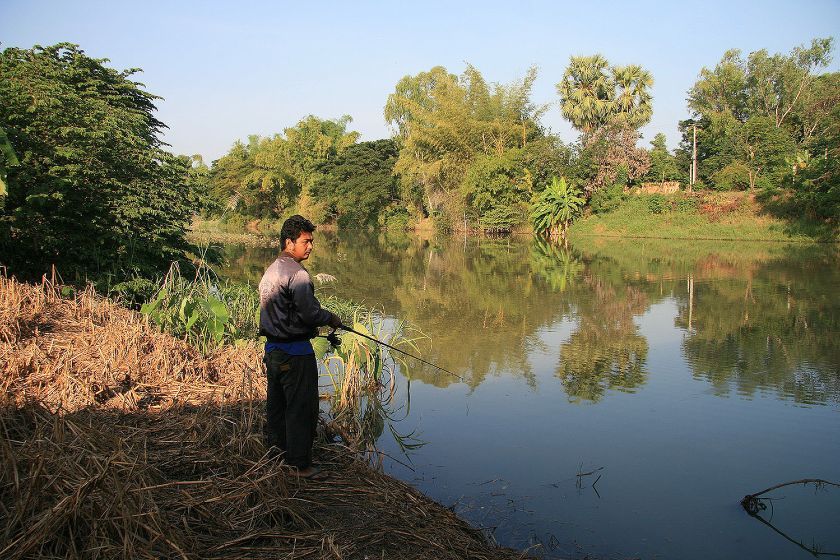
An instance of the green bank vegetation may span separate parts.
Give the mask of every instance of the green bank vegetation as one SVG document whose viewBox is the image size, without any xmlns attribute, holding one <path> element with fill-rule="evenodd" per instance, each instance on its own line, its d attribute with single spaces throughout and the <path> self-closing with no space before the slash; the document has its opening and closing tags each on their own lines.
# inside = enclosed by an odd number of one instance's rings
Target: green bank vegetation
<svg viewBox="0 0 840 560">
<path fill-rule="evenodd" d="M 830 226 L 823 222 L 811 220 L 787 207 L 792 202 L 763 192 L 763 197 L 741 192 L 708 192 L 680 193 L 670 195 L 654 194 L 623 197 L 620 204 L 608 212 L 591 213 L 575 223 L 571 230 L 572 236 L 653 237 L 671 239 L 709 239 L 755 241 L 796 241 L 831 240 L 834 235 Z"/>
</svg>

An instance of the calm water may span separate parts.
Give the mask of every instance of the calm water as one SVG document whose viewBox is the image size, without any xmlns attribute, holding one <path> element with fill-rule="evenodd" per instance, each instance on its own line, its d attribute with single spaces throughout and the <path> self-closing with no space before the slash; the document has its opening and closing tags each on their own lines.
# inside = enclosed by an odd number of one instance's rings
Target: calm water
<svg viewBox="0 0 840 560">
<path fill-rule="evenodd" d="M 380 308 L 389 316 L 410 321 L 431 338 L 421 346 L 423 357 L 463 376 L 467 383 L 418 364 L 411 370 L 411 408 L 396 428 L 403 433 L 414 432 L 427 444 L 405 458 L 390 438 L 380 442 L 385 451 L 412 468 L 387 460 L 386 469 L 491 533 L 498 542 L 521 549 L 536 544 L 547 557 L 660 558 L 812 558 L 802 546 L 825 553 L 840 553 L 840 488 L 789 487 L 775 492 L 773 506 L 761 515 L 770 525 L 748 516 L 738 504 L 742 497 L 775 484 L 808 477 L 840 481 L 840 271 L 837 248 L 718 242 L 669 242 L 657 240 L 580 239 L 566 252 L 523 238 L 495 240 L 457 237 L 423 240 L 406 235 L 340 236 L 319 232 L 309 271 L 330 273 L 338 280 L 325 289 Z M 227 246 L 227 275 L 256 283 L 276 250 Z"/>
</svg>

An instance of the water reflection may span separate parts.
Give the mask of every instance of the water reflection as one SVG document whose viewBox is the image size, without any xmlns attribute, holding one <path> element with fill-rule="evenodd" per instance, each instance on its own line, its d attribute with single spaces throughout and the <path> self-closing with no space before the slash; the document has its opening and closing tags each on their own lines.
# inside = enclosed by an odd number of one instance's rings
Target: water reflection
<svg viewBox="0 0 840 560">
<path fill-rule="evenodd" d="M 737 243 L 578 239 L 568 251 L 537 239 L 422 238 L 404 233 L 334 235 L 324 231 L 308 267 L 313 271 L 333 274 L 338 281 L 322 288 L 380 308 L 387 314 L 411 321 L 434 340 L 422 349 L 424 358 L 460 374 L 474 390 L 490 377 L 504 375 L 520 377 L 535 391 L 538 383 L 530 357 L 535 348 L 544 346 L 543 334 L 564 322 L 572 323 L 570 335 L 556 344 L 556 373 L 570 401 L 597 402 L 610 390 L 633 391 L 646 384 L 650 342 L 639 332 L 638 321 L 656 304 L 672 301 L 678 310 L 672 324 L 660 327 L 682 330 L 682 353 L 694 377 L 709 383 L 716 395 L 752 395 L 757 391 L 770 391 L 802 403 L 838 402 L 840 394 L 837 287 L 840 283 L 836 248 Z M 225 274 L 255 284 L 276 249 L 227 246 Z M 412 377 L 441 388 L 460 381 L 455 378 L 418 366 Z"/>
<path fill-rule="evenodd" d="M 598 401 L 608 388 L 629 391 L 643 384 L 646 376 L 645 365 L 648 352 L 648 341 L 640 333 L 633 319 L 648 309 L 648 299 L 643 291 L 633 286 L 615 286 L 588 272 L 582 279 L 580 291 L 583 292 L 575 309 L 578 324 L 568 341 L 563 343 L 560 350 L 560 360 L 556 374 L 562 381 L 564 388 L 569 398 Z"/>
<path fill-rule="evenodd" d="M 642 373 L 647 345 L 636 337 L 631 318 L 640 316 L 650 305 L 669 298 L 676 301 L 679 312 L 673 324 L 685 332 L 682 349 L 695 378 L 708 380 L 717 395 L 751 395 L 760 390 L 770 390 L 801 403 L 823 403 L 840 399 L 840 352 L 836 343 L 838 332 L 838 304 L 834 293 L 840 281 L 834 247 L 801 247 L 736 244 L 727 245 L 703 243 L 677 245 L 662 241 L 616 241 L 598 246 L 594 239 L 578 243 L 578 254 L 588 263 L 587 270 L 596 281 L 594 301 L 609 300 L 612 304 L 583 317 L 611 317 L 612 334 L 603 328 L 598 343 L 585 348 L 591 357 L 614 344 L 613 354 L 628 359 L 636 349 L 641 359 L 637 369 Z M 584 320 L 573 339 L 589 326 Z M 624 293 L 623 304 L 610 293 Z M 640 374 L 631 380 L 644 382 Z M 634 387 L 631 382 L 619 387 Z M 606 290 L 600 284 L 611 285 Z"/>
<path fill-rule="evenodd" d="M 770 521 L 789 541 L 746 515 L 736 503 L 746 490 L 809 475 L 838 481 L 840 376 L 837 248 L 828 246 L 575 238 L 569 251 L 529 238 L 497 239 L 319 232 L 309 270 L 334 275 L 337 281 L 319 288 L 381 308 L 386 315 L 409 321 L 430 336 L 421 347 L 423 357 L 464 377 L 467 383 L 412 361 L 411 409 L 400 429 L 430 443 L 412 454 L 412 471 L 395 464 L 389 470 L 445 505 L 454 504 L 474 524 L 497 527 L 494 535 L 502 544 L 522 548 L 541 541 L 545 552 L 564 556 L 671 558 L 804 558 L 815 550 L 837 552 L 838 495 L 785 492 Z M 255 284 L 277 250 L 228 246 L 225 274 Z M 597 490 L 576 488 L 575 474 L 604 466 Z M 380 443 L 389 454 L 401 456 L 386 429 Z M 804 551 L 792 542 L 805 542 L 812 551 Z"/>
</svg>

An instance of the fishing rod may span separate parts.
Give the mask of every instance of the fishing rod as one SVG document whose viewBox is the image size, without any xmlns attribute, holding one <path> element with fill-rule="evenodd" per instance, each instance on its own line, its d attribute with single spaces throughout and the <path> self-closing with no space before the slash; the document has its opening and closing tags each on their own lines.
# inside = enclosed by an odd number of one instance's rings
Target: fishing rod
<svg viewBox="0 0 840 560">
<path fill-rule="evenodd" d="M 466 383 L 464 378 L 447 369 L 426 360 L 371 336 L 360 332 L 352 328 L 342 324 L 338 328 L 365 338 L 385 347 L 403 354 L 451 375 Z M 336 329 L 333 329 L 329 334 L 325 336 L 332 346 L 335 348 L 339 346 L 341 342 L 336 333 Z"/>
</svg>

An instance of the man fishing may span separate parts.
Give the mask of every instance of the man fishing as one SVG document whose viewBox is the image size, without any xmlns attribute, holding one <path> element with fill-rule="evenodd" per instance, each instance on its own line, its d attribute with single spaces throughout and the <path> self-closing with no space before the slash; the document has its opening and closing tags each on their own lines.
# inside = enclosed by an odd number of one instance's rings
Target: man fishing
<svg viewBox="0 0 840 560">
<path fill-rule="evenodd" d="M 319 410 L 317 361 L 310 340 L 318 334 L 318 327 L 328 325 L 334 329 L 341 326 L 340 317 L 322 307 L 314 293 L 314 286 L 309 274 L 300 263 L 309 257 L 313 247 L 314 224 L 300 215 L 294 215 L 283 223 L 280 234 L 281 254 L 266 270 L 259 284 L 260 302 L 260 334 L 266 337 L 264 362 L 267 369 L 267 389 L 265 437 L 267 447 L 274 453 L 281 454 L 287 464 L 295 468 L 300 476 L 306 478 L 320 478 L 324 475 L 312 462 L 312 448 L 316 432 Z"/>
</svg>

